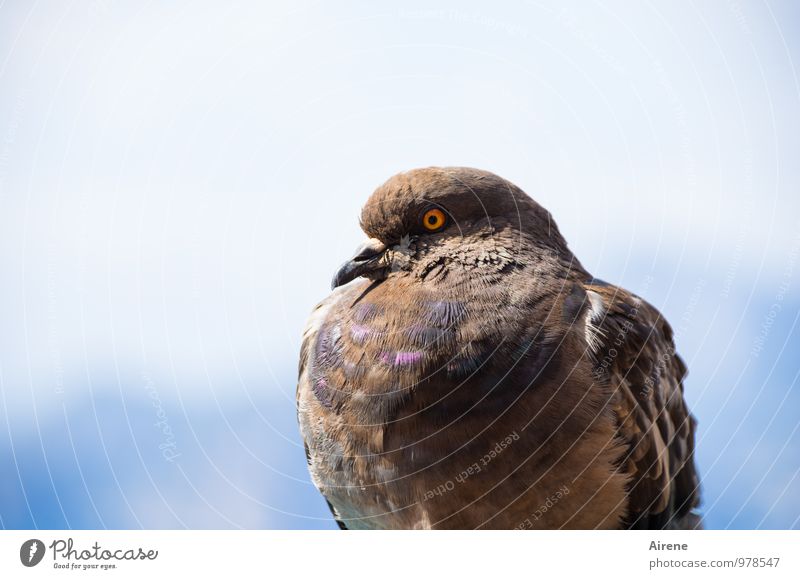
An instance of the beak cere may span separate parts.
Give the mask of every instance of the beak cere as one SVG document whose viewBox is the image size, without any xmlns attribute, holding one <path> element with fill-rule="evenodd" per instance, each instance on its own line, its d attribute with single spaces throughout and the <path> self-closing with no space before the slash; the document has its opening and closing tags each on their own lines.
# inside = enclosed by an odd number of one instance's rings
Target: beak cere
<svg viewBox="0 0 800 579">
<path fill-rule="evenodd" d="M 387 248 L 385 244 L 377 239 L 371 238 L 358 247 L 354 256 L 348 261 L 342 265 L 335 275 L 332 281 L 332 290 L 351 281 L 356 278 L 385 268 L 385 264 L 381 263 L 381 259 L 384 255 Z"/>
</svg>

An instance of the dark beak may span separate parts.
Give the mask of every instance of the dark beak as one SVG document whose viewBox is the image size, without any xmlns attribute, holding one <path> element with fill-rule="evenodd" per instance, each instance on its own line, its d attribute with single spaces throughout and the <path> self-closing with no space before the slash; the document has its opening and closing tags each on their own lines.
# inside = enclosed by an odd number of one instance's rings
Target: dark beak
<svg viewBox="0 0 800 579">
<path fill-rule="evenodd" d="M 385 264 L 380 262 L 387 248 L 382 242 L 373 238 L 368 240 L 358 247 L 354 256 L 348 261 L 342 265 L 335 275 L 332 281 L 332 290 L 351 281 L 357 277 L 381 270 L 385 268 Z"/>
</svg>

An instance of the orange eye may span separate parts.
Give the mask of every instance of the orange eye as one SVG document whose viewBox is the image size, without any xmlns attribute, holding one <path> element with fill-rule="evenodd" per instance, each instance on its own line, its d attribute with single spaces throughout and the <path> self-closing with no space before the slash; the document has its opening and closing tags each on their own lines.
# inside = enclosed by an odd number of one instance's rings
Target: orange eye
<svg viewBox="0 0 800 579">
<path fill-rule="evenodd" d="M 442 228 L 446 222 L 446 216 L 444 212 L 437 208 L 433 208 L 426 211 L 422 219 L 422 223 L 425 228 L 430 231 L 436 231 Z"/>
</svg>

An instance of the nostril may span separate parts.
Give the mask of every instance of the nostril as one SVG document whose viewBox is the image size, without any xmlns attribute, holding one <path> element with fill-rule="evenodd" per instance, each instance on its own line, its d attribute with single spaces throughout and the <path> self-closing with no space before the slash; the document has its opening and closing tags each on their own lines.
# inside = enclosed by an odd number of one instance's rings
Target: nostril
<svg viewBox="0 0 800 579">
<path fill-rule="evenodd" d="M 359 262 L 371 260 L 383 253 L 386 249 L 386 245 L 378 239 L 371 238 L 365 242 L 357 249 L 355 254 L 351 260 Z"/>
</svg>

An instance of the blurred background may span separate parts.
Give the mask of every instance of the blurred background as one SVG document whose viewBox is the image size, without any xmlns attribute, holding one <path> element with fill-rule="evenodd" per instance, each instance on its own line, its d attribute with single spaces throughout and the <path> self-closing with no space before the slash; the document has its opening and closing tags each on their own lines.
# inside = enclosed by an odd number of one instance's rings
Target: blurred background
<svg viewBox="0 0 800 579">
<path fill-rule="evenodd" d="M 295 421 L 294 391 L 301 330 L 312 307 L 328 293 L 330 277 L 361 239 L 357 211 L 375 187 L 397 171 L 428 165 L 467 165 L 493 171 L 521 186 L 551 211 L 576 255 L 594 275 L 637 292 L 658 307 L 675 327 L 679 351 L 690 367 L 686 396 L 699 421 L 698 450 L 708 528 L 779 529 L 800 527 L 800 327 L 800 81 L 800 4 L 792 2 L 527 2 L 489 7 L 479 2 L 410 2 L 397 9 L 368 2 L 169 3 L 8 1 L 0 6 L 0 526 L 9 528 L 335 528 L 324 502 L 310 482 Z"/>
</svg>

